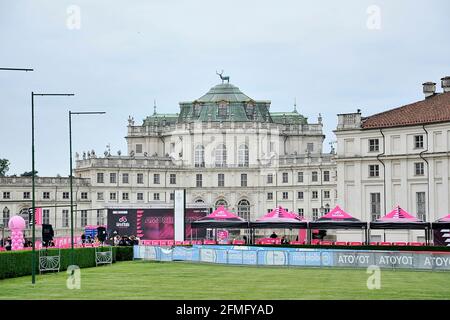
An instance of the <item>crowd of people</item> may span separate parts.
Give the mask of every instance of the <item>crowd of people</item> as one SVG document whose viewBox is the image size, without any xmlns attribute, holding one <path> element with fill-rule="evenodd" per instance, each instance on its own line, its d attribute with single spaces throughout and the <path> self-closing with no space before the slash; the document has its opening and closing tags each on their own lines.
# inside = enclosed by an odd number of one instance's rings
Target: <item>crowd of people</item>
<svg viewBox="0 0 450 320">
<path fill-rule="evenodd" d="M 113 246 L 129 246 L 138 245 L 139 243 L 139 238 L 133 235 L 129 236 L 129 237 L 125 235 L 124 236 L 116 235 L 112 238 L 109 239 L 112 241 Z"/>
<path fill-rule="evenodd" d="M 10 236 L 9 236 L 2 239 L 0 241 L 0 247 L 4 248 L 5 250 L 10 251 L 12 247 L 12 241 Z M 32 241 L 28 239 L 24 238 L 24 247 L 32 247 Z"/>
</svg>

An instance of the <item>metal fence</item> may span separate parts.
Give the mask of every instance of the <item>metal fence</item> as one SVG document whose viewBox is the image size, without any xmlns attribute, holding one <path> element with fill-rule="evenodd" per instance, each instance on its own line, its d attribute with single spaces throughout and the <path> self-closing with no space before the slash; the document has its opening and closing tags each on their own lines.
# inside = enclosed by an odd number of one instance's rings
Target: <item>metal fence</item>
<svg viewBox="0 0 450 320">
<path fill-rule="evenodd" d="M 249 247 L 210 247 L 204 246 L 184 247 L 180 246 L 172 247 L 144 246 L 134 246 L 134 259 L 161 261 L 184 261 L 221 264 L 267 266 L 326 267 L 366 268 L 374 265 L 382 268 L 399 269 L 450 271 L 450 253 L 416 252 L 384 251 L 370 251 L 309 249 Z"/>
</svg>

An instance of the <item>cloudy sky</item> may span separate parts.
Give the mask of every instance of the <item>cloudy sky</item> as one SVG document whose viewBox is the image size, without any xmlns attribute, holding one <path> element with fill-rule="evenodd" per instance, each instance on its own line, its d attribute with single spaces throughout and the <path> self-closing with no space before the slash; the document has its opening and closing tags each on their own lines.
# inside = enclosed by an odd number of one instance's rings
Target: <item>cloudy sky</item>
<svg viewBox="0 0 450 320">
<path fill-rule="evenodd" d="M 152 0 L 130 1 L 0 0 L 0 67 L 27 67 L 36 69 L 31 73 L 0 71 L 0 157 L 11 160 L 10 174 L 20 174 L 31 169 L 30 91 L 48 93 L 76 93 L 72 98 L 36 98 L 36 166 L 40 176 L 68 175 L 68 110 L 77 111 L 105 110 L 108 115 L 76 117 L 73 122 L 74 151 L 94 150 L 101 155 L 109 142 L 113 153 L 126 150 L 125 136 L 128 115 L 132 115 L 138 123 L 153 111 L 153 101 L 157 100 L 158 112 L 178 112 L 178 102 L 198 98 L 219 81 L 214 71 L 223 69 L 235 85 L 252 98 L 272 101 L 272 111 L 291 111 L 296 97 L 299 111 L 315 123 L 319 112 L 323 115 L 327 140 L 324 150 L 329 151 L 328 142 L 334 140 L 332 131 L 336 125 L 336 113 L 355 112 L 359 108 L 367 115 L 422 99 L 422 82 L 436 81 L 450 74 L 449 1 L 375 0 L 322 1 L 275 0 Z"/>
</svg>

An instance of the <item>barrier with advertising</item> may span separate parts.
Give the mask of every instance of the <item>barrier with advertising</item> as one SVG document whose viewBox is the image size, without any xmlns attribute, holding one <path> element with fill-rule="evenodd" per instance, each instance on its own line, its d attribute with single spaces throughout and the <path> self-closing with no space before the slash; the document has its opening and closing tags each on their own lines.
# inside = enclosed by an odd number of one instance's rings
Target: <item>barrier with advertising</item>
<svg viewBox="0 0 450 320">
<path fill-rule="evenodd" d="M 223 246 L 225 247 L 211 246 L 176 247 L 134 246 L 134 259 L 165 261 L 185 261 L 240 265 L 260 265 L 326 267 L 345 267 L 364 268 L 375 265 L 381 268 L 400 269 L 435 270 L 450 270 L 450 253 L 418 252 L 366 251 L 287 248 L 245 247 Z"/>
</svg>

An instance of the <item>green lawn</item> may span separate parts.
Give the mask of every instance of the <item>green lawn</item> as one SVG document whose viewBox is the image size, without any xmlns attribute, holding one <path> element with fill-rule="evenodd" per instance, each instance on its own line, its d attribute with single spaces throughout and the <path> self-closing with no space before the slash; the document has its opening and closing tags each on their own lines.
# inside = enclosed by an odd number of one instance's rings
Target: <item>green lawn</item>
<svg viewBox="0 0 450 320">
<path fill-rule="evenodd" d="M 324 269 L 273 267 L 252 267 L 196 264 L 177 262 L 164 263 L 135 261 L 133 262 L 118 262 L 111 266 L 104 266 L 95 268 L 81 269 L 81 290 L 70 290 L 66 288 L 67 273 L 39 275 L 35 287 L 31 286 L 31 276 L 11 279 L 0 280 L 0 299 L 450 299 L 450 272 L 381 271 L 381 290 L 368 290 L 366 284 L 368 275 L 364 269 Z"/>
</svg>

